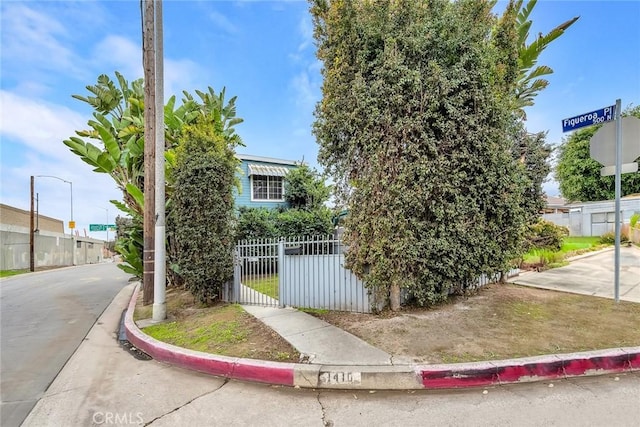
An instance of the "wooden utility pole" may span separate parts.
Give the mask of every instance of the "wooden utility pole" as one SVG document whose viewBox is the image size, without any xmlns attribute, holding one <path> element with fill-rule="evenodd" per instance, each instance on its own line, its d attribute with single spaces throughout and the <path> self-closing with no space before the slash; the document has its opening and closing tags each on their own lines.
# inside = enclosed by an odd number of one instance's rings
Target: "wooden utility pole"
<svg viewBox="0 0 640 427">
<path fill-rule="evenodd" d="M 30 271 L 33 272 L 35 271 L 35 246 L 34 211 L 34 176 L 31 176 L 30 179 Z"/>
<path fill-rule="evenodd" d="M 143 59 L 145 95 L 144 102 L 145 107 L 144 156 L 144 201 L 143 236 L 143 305 L 153 304 L 154 298 L 154 262 L 155 258 L 154 235 L 155 191 L 155 128 L 156 118 L 155 85 L 156 49 L 155 38 L 155 0 L 143 0 Z"/>
</svg>

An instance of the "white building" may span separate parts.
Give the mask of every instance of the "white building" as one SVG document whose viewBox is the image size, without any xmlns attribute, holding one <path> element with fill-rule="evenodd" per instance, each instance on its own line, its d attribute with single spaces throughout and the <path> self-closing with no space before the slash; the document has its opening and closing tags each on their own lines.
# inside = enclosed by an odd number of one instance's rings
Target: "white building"
<svg viewBox="0 0 640 427">
<path fill-rule="evenodd" d="M 542 214 L 543 218 L 558 225 L 565 226 L 569 228 L 571 236 L 599 236 L 609 232 L 613 232 L 615 228 L 615 200 L 609 200 L 605 201 L 581 202 L 568 203 L 564 207 L 565 212 Z M 620 203 L 622 224 L 629 224 L 631 216 L 635 213 L 640 213 L 640 194 L 636 194 L 621 198 Z"/>
</svg>

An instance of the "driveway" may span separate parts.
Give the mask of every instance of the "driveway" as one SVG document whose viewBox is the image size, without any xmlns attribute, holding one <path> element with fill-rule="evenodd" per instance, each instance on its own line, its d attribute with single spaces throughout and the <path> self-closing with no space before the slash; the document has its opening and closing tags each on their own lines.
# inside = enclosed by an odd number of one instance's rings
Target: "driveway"
<svg viewBox="0 0 640 427">
<path fill-rule="evenodd" d="M 572 293 L 610 298 L 614 299 L 614 251 L 613 248 L 581 256 L 572 259 L 568 266 L 552 269 L 542 272 L 526 272 L 512 278 L 509 282 L 521 285 Z M 619 294 L 621 300 L 640 303 L 640 248 L 622 246 L 621 251 L 620 285 Z"/>
</svg>

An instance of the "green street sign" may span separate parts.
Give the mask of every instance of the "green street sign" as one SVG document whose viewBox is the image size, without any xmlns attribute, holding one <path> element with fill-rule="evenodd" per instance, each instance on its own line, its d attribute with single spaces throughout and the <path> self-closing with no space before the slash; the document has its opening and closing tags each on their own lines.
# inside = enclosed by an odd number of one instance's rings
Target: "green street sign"
<svg viewBox="0 0 640 427">
<path fill-rule="evenodd" d="M 90 224 L 89 226 L 89 230 L 92 231 L 116 231 L 116 225 L 114 224 Z"/>
</svg>

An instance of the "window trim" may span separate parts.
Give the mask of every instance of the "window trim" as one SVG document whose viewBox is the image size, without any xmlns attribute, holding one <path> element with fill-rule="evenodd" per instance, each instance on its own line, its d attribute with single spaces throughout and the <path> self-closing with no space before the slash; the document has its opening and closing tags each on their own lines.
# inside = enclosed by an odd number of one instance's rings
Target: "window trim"
<svg viewBox="0 0 640 427">
<path fill-rule="evenodd" d="M 280 203 L 285 201 L 284 192 L 284 177 L 264 175 L 255 175 L 251 174 L 249 178 L 250 178 L 250 183 L 249 187 L 250 193 L 250 198 L 251 202 L 267 202 Z M 253 177 L 255 176 L 267 177 L 267 196 L 270 194 L 269 189 L 270 189 L 269 184 L 269 178 L 279 178 L 282 186 L 282 199 L 260 199 L 254 198 L 254 185 L 253 187 L 254 182 Z"/>
</svg>

